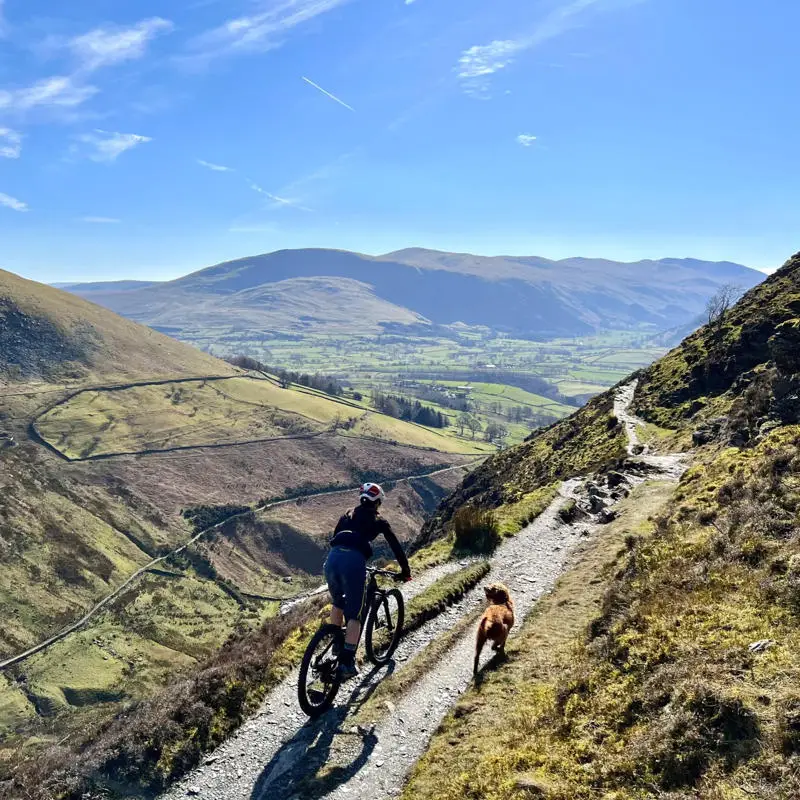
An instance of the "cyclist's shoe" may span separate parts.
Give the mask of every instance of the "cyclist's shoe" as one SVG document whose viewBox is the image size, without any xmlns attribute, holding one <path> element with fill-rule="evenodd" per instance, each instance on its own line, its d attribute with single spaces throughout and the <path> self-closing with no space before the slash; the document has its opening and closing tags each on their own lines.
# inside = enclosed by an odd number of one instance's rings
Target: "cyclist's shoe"
<svg viewBox="0 0 800 800">
<path fill-rule="evenodd" d="M 342 681 L 346 681 L 359 675 L 359 671 L 354 662 L 343 661 L 339 663 L 337 670 L 337 677 Z"/>
</svg>

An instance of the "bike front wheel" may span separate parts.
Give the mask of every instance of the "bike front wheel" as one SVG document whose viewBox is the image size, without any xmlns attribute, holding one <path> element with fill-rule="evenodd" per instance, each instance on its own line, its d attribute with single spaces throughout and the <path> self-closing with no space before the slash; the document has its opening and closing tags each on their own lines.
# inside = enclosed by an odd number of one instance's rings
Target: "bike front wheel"
<svg viewBox="0 0 800 800">
<path fill-rule="evenodd" d="M 386 591 L 382 591 L 374 598 L 366 624 L 365 635 L 365 649 L 367 658 L 376 665 L 384 665 L 389 662 L 399 643 L 403 631 L 404 617 L 404 600 L 401 592 L 397 588 Z"/>
<path fill-rule="evenodd" d="M 308 646 L 301 663 L 298 685 L 298 700 L 303 711 L 311 718 L 318 717 L 331 707 L 341 684 L 338 672 L 339 654 L 344 644 L 344 636 L 341 628 L 331 625 L 324 625 L 314 636 Z"/>
</svg>

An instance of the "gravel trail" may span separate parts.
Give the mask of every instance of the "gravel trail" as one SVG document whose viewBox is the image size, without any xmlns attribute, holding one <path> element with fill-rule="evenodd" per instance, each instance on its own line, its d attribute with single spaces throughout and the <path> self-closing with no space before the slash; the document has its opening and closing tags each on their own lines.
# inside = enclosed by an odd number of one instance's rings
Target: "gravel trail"
<svg viewBox="0 0 800 800">
<path fill-rule="evenodd" d="M 310 800 L 320 798 L 388 798 L 400 795 L 407 774 L 424 751 L 443 717 L 472 681 L 473 629 L 466 632 L 439 663 L 430 671 L 372 727 L 355 726 L 350 718 L 390 670 L 402 670 L 405 662 L 485 602 L 482 585 L 469 592 L 462 601 L 401 641 L 392 666 L 371 671 L 365 666 L 361 676 L 342 687 L 335 708 L 314 722 L 301 713 L 296 698 L 297 670 L 271 693 L 258 713 L 190 775 L 161 797 L 170 800 L 192 796 L 210 800 Z M 492 557 L 492 569 L 485 582 L 500 580 L 508 585 L 516 601 L 517 630 L 542 594 L 546 594 L 589 539 L 603 529 L 597 514 L 587 513 L 599 496 L 607 511 L 623 496 L 582 477 L 564 481 L 554 502 L 528 527 L 502 544 Z M 675 480 L 685 468 L 682 457 L 638 454 L 626 475 L 627 489 L 650 477 Z M 636 429 L 640 423 L 628 411 L 636 387 L 633 383 L 619 390 L 615 412 L 627 429 L 632 453 L 637 442 Z M 459 565 L 439 566 L 403 588 L 407 600 Z M 558 513 L 567 499 L 573 499 L 586 513 L 572 524 L 563 522 Z M 482 664 L 491 659 L 491 648 L 485 648 Z"/>
</svg>

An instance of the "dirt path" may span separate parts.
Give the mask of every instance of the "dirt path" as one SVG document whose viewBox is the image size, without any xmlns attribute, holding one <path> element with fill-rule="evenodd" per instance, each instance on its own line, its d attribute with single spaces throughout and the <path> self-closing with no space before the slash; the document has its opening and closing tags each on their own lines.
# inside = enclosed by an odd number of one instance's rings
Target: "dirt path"
<svg viewBox="0 0 800 800">
<path fill-rule="evenodd" d="M 352 717 L 391 668 L 369 671 L 347 685 L 338 698 L 338 706 L 319 720 L 311 722 L 300 712 L 296 698 L 296 671 L 268 697 L 258 714 L 184 780 L 163 796 L 162 800 L 194 796 L 210 800 L 309 800 L 319 798 L 386 798 L 399 795 L 408 772 L 426 748 L 433 732 L 459 695 L 471 684 L 474 632 L 470 629 L 390 712 L 368 728 L 354 725 Z M 593 516 L 571 523 L 562 522 L 558 512 L 568 498 L 576 500 L 581 507 L 589 507 L 589 493 L 598 489 L 578 477 L 563 483 L 558 498 L 527 528 L 501 545 L 492 558 L 492 569 L 487 581 L 501 580 L 509 585 L 516 600 L 518 625 L 556 581 L 587 540 L 603 527 Z M 478 586 L 453 608 L 402 640 L 393 669 L 402 670 L 405 662 L 451 628 L 455 622 L 484 605 L 483 590 Z M 626 477 L 630 487 L 642 482 L 645 476 L 675 480 L 685 467 L 680 456 L 640 456 Z M 635 388 L 632 384 L 619 391 L 617 412 L 635 444 L 636 419 L 628 412 Z M 425 582 L 404 587 L 408 599 L 439 575 L 425 575 Z M 616 501 L 605 492 L 605 502 L 610 509 Z M 492 654 L 485 652 L 483 662 Z"/>
</svg>

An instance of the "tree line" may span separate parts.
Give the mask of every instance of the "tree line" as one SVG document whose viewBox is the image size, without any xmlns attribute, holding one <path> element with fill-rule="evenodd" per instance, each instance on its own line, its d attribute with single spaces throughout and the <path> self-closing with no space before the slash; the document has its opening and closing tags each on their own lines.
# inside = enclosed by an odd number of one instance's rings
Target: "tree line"
<svg viewBox="0 0 800 800">
<path fill-rule="evenodd" d="M 265 372 L 276 376 L 283 388 L 288 388 L 292 384 L 301 385 L 337 397 L 343 395 L 344 387 L 337 379 L 329 375 L 301 373 L 267 365 L 249 356 L 237 355 L 225 359 L 228 363 L 243 369 Z"/>
<path fill-rule="evenodd" d="M 414 422 L 428 427 L 439 428 L 449 427 L 449 420 L 447 416 L 432 408 L 424 405 L 418 400 L 412 400 L 402 396 L 385 394 L 377 391 L 373 393 L 373 405 L 376 409 L 389 416 L 406 421 Z"/>
</svg>

